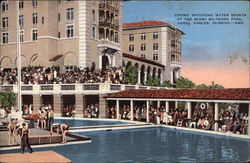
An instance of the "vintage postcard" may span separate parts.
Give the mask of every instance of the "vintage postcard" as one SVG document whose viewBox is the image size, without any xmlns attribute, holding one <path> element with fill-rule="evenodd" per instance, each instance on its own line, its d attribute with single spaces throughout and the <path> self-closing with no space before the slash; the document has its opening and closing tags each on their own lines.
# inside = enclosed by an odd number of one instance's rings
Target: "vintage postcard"
<svg viewBox="0 0 250 163">
<path fill-rule="evenodd" d="M 115 0 L 0 0 L 0 162 L 111 162 L 250 162 L 250 130 L 250 87 L 249 0 L 231 1 L 185 0 L 181 1 Z"/>
</svg>

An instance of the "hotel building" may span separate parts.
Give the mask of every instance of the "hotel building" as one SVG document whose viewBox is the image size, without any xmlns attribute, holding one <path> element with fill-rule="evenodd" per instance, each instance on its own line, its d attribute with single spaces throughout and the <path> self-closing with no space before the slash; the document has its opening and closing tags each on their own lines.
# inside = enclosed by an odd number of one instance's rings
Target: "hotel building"
<svg viewBox="0 0 250 163">
<path fill-rule="evenodd" d="M 0 47 L 0 67 L 10 68 L 15 67 L 16 63 L 17 29 L 17 22 L 19 23 L 20 29 L 21 54 L 22 58 L 22 66 L 39 65 L 47 67 L 50 66 L 60 66 L 62 70 L 69 70 L 76 66 L 81 67 L 87 67 L 95 63 L 96 67 L 103 68 L 110 66 L 120 66 L 122 58 L 121 50 L 122 12 L 122 1 L 107 1 L 103 0 L 99 1 L 95 0 L 86 1 L 68 0 L 61 0 L 45 1 L 33 0 L 29 1 L 21 0 L 18 1 L 4 0 L 1 3 L 0 18 L 1 16 L 0 30 L 1 34 Z M 17 17 L 17 6 L 19 9 L 18 19 Z"/>
<path fill-rule="evenodd" d="M 128 23 L 123 24 L 122 43 L 123 41 L 122 47 L 122 51 L 133 55 L 139 57 L 154 61 L 164 65 L 165 69 L 164 67 L 161 77 L 163 81 L 170 80 L 173 84 L 180 75 L 181 63 L 181 37 L 184 33 L 180 30 L 172 25 L 166 22 L 152 20 L 154 21 L 147 21 Z M 153 70 L 148 67 L 142 65 L 139 67 L 139 71 L 144 72 L 153 76 L 156 73 L 154 69 Z"/>
</svg>

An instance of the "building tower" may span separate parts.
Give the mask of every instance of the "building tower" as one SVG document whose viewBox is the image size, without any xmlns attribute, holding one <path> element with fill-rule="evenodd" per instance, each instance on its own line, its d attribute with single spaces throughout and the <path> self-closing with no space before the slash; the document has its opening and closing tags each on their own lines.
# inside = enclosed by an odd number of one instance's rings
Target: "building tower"
<svg viewBox="0 0 250 163">
<path fill-rule="evenodd" d="M 90 67 L 93 63 L 100 68 L 107 68 L 111 66 L 121 66 L 121 50 L 120 46 L 121 42 L 122 20 L 122 1 L 98 1 L 94 0 L 88 1 L 66 0 L 42 1 L 35 0 L 29 1 L 19 0 L 19 23 L 21 27 L 19 35 L 21 43 L 22 66 L 30 66 L 39 65 L 47 67 L 50 66 L 59 66 L 63 70 L 68 71 L 75 67 Z M 1 0 L 0 16 L 1 20 L 0 27 L 1 36 L 0 53 L 0 67 L 5 68 L 13 68 L 16 64 L 16 53 L 15 49 L 17 43 L 16 38 L 16 2 L 9 0 Z"/>
</svg>

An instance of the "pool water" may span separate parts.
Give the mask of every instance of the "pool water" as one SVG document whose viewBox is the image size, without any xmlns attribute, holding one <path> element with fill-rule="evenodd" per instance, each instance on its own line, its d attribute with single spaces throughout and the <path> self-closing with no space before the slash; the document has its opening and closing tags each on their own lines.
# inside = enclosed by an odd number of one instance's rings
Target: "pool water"
<svg viewBox="0 0 250 163">
<path fill-rule="evenodd" d="M 208 134 L 194 133 L 171 129 L 160 127 L 155 128 L 150 128 L 125 130 L 90 132 L 78 133 L 79 134 L 88 136 L 92 138 L 92 142 L 90 143 L 74 145 L 62 146 L 47 148 L 43 148 L 35 149 L 36 151 L 53 150 L 75 162 L 171 162 L 185 162 L 189 161 L 196 162 L 223 162 L 227 161 L 236 162 L 250 160 L 249 150 L 250 148 L 250 140 L 236 138 L 232 138 L 224 136 L 217 136 Z M 18 150 L 10 152 L 20 152 Z M 11 151 L 4 151 L 9 152 Z"/>
<path fill-rule="evenodd" d="M 71 127 L 88 126 L 94 126 L 105 125 L 109 125 L 126 124 L 132 124 L 132 121 L 131 123 L 122 121 L 115 121 L 117 120 L 110 121 L 106 120 L 108 121 L 96 120 L 83 120 L 67 119 L 54 119 L 54 123 L 65 123 L 69 125 Z"/>
</svg>

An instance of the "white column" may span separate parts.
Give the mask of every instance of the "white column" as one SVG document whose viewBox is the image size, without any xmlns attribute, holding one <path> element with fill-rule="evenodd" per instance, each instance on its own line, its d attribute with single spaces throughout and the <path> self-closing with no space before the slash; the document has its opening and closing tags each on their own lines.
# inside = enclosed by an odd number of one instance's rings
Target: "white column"
<svg viewBox="0 0 250 163">
<path fill-rule="evenodd" d="M 248 113 L 248 135 L 250 138 L 250 104 L 249 102 Z"/>
<path fill-rule="evenodd" d="M 115 67 L 116 64 L 115 61 L 116 56 L 114 54 L 112 57 L 112 67 Z"/>
<path fill-rule="evenodd" d="M 217 121 L 218 121 L 219 117 L 219 104 L 217 103 L 215 103 L 215 115 L 214 120 Z M 214 130 L 217 131 L 218 131 L 218 122 L 215 122 L 215 125 Z"/>
<path fill-rule="evenodd" d="M 101 54 L 99 54 L 100 56 L 99 56 L 99 69 L 102 69 L 102 55 Z M 101 53 L 101 52 L 100 52 Z"/>
<path fill-rule="evenodd" d="M 191 102 L 189 101 L 187 102 L 188 112 L 188 119 L 191 119 L 191 111 L 192 113 L 191 108 Z"/>
<path fill-rule="evenodd" d="M 144 84 L 146 84 L 147 78 L 147 72 L 144 72 Z"/>
<path fill-rule="evenodd" d="M 117 119 L 119 119 L 120 110 L 119 107 L 119 100 L 116 100 L 116 105 L 117 111 L 116 109 Z"/>
<path fill-rule="evenodd" d="M 157 104 L 157 108 L 160 108 L 160 101 L 158 99 Z"/>
<path fill-rule="evenodd" d="M 149 101 L 147 99 L 146 106 L 146 110 L 147 108 L 146 115 L 146 121 L 149 122 Z"/>
<path fill-rule="evenodd" d="M 165 107 L 166 111 L 165 109 L 166 114 L 165 112 L 166 116 L 166 125 L 168 121 L 169 105 L 169 102 L 167 100 L 165 103 Z"/>
<path fill-rule="evenodd" d="M 138 79 L 137 83 L 140 84 L 141 82 L 141 71 L 138 70 Z"/>
<path fill-rule="evenodd" d="M 178 101 L 175 101 L 175 108 L 178 108 Z"/>
<path fill-rule="evenodd" d="M 131 113 L 131 119 L 133 122 L 134 118 L 134 113 L 133 104 L 133 100 L 130 101 Z"/>
<path fill-rule="evenodd" d="M 160 75 L 160 84 L 164 83 L 163 82 L 163 78 L 161 73 Z"/>
</svg>

